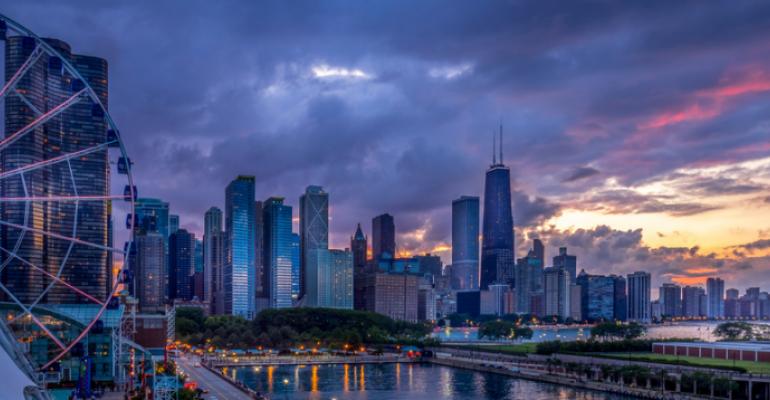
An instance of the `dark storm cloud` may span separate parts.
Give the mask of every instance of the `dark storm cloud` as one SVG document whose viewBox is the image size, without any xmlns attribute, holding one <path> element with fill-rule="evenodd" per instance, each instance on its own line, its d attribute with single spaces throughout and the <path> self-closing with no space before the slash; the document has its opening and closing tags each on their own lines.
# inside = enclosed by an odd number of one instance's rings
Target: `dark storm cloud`
<svg viewBox="0 0 770 400">
<path fill-rule="evenodd" d="M 577 167 L 566 177 L 561 182 L 572 182 L 588 178 L 592 176 L 596 175 L 600 173 L 600 171 L 596 169 L 591 167 L 587 167 L 583 166 L 584 167 Z"/>
<path fill-rule="evenodd" d="M 770 4 L 763 2 L 578 2 L 538 1 L 506 2 L 342 2 L 79 1 L 70 3 L 50 0 L 7 2 L 1 11 L 41 34 L 70 41 L 75 51 L 107 57 L 110 67 L 110 108 L 134 161 L 140 194 L 168 199 L 184 225 L 199 231 L 203 212 L 211 205 L 223 205 L 224 186 L 239 173 L 257 176 L 257 198 L 283 194 L 293 206 L 307 184 L 322 184 L 332 196 L 332 245 L 343 247 L 359 221 L 368 233 L 372 217 L 385 211 L 395 215 L 400 234 L 422 229 L 427 244 L 411 243 L 410 249 L 426 248 L 450 238 L 450 201 L 461 195 L 482 195 L 484 170 L 491 160 L 491 134 L 502 120 L 505 130 L 505 160 L 513 172 L 515 225 L 525 229 L 543 224 L 569 206 L 618 213 L 666 213 L 676 216 L 699 214 L 715 207 L 689 201 L 618 191 L 579 196 L 599 183 L 595 176 L 625 183 L 640 182 L 684 167 L 765 157 L 770 113 L 770 90 L 761 89 L 770 76 Z M 692 188 L 708 195 L 720 190 L 747 194 L 756 184 L 713 180 Z M 550 201 L 567 193 L 583 198 L 578 205 Z M 611 244 L 636 239 L 633 233 L 613 233 Z M 313 70 L 320 67 L 346 76 L 321 76 Z M 652 257 L 649 251 L 639 250 L 633 257 Z"/>
</svg>

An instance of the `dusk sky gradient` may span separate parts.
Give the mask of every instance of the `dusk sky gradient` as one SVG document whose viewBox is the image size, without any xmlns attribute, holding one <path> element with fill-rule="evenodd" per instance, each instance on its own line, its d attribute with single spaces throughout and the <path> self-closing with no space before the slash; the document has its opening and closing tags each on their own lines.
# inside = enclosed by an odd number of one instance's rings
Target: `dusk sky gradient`
<svg viewBox="0 0 770 400">
<path fill-rule="evenodd" d="M 307 184 L 322 185 L 331 195 L 331 246 L 346 247 L 358 221 L 370 235 L 372 217 L 386 211 L 395 216 L 398 248 L 407 253 L 435 252 L 451 260 L 451 201 L 461 195 L 482 195 L 484 173 L 491 161 L 492 132 L 503 122 L 505 163 L 511 167 L 518 256 L 523 256 L 535 236 L 545 240 L 548 260 L 562 245 L 578 256 L 578 268 L 597 273 L 651 271 L 655 288 L 661 282 L 702 283 L 707 276 L 722 275 L 728 287 L 764 286 L 770 281 L 770 3 L 757 1 L 600 2 L 292 1 L 119 1 L 3 1 L 1 11 L 39 34 L 68 41 L 75 52 L 105 57 L 110 63 L 110 111 L 119 126 L 132 159 L 140 196 L 163 198 L 181 218 L 181 225 L 201 235 L 204 210 L 213 205 L 224 207 L 224 186 L 238 174 L 256 175 L 258 200 L 278 194 L 295 207 Z"/>
</svg>

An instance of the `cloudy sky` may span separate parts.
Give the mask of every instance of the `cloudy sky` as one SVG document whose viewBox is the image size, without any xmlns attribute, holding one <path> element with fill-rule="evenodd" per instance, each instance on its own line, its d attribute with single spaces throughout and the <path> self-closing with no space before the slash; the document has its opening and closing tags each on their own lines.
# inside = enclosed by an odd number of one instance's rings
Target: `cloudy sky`
<svg viewBox="0 0 770 400">
<path fill-rule="evenodd" d="M 373 216 L 387 211 L 396 217 L 399 249 L 406 253 L 433 251 L 450 260 L 451 201 L 461 195 L 480 195 L 491 156 L 492 132 L 503 123 L 505 160 L 512 170 L 518 253 L 523 256 L 534 236 L 544 239 L 551 254 L 561 245 L 578 255 L 579 268 L 598 273 L 651 270 L 655 284 L 663 282 L 702 283 L 708 275 L 723 275 L 729 287 L 770 286 L 770 2 L 601 2 L 293 1 L 121 1 L 2 1 L 1 11 L 40 34 L 67 40 L 76 52 L 106 57 L 110 64 L 110 110 L 126 141 L 141 195 L 168 200 L 186 228 L 201 233 L 203 212 L 212 205 L 223 207 L 224 186 L 239 173 L 257 176 L 257 198 L 279 195 L 295 206 L 306 185 L 319 184 L 331 193 L 331 244 L 345 247 L 359 220 L 369 232 Z"/>
</svg>

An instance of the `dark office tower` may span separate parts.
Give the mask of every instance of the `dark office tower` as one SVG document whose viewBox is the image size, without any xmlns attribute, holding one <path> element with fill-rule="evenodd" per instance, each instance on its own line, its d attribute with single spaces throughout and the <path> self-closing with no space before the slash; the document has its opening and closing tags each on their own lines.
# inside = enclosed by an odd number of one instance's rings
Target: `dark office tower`
<svg viewBox="0 0 770 400">
<path fill-rule="evenodd" d="M 251 176 L 239 176 L 227 186 L 225 196 L 226 210 L 225 208 L 226 244 L 227 251 L 223 278 L 225 297 L 224 301 L 226 313 L 252 319 L 255 311 L 255 263 L 255 238 L 256 232 L 254 210 L 255 212 L 255 178 Z"/>
<path fill-rule="evenodd" d="M 541 240 L 539 239 L 534 239 L 533 242 L 533 255 L 541 260 L 542 260 L 544 267 L 545 265 L 545 251 L 544 246 Z"/>
<path fill-rule="evenodd" d="M 180 219 L 179 215 L 171 214 L 169 216 L 169 235 L 175 233 L 176 231 L 180 229 Z"/>
<path fill-rule="evenodd" d="M 366 266 L 367 258 L 367 238 L 363 233 L 361 229 L 360 223 L 359 223 L 356 230 L 355 234 L 351 238 L 351 247 L 353 255 L 353 264 L 355 270 L 362 269 Z"/>
<path fill-rule="evenodd" d="M 682 289 L 682 316 L 687 317 L 700 317 L 701 315 L 705 316 L 705 313 L 702 314 L 702 306 L 701 308 L 702 299 L 706 297 L 705 291 L 702 287 L 686 286 Z M 704 307 L 704 311 L 706 311 Z"/>
<path fill-rule="evenodd" d="M 613 309 L 614 307 L 614 320 L 619 321 L 627 321 L 628 305 L 628 298 L 626 292 L 626 280 L 623 276 L 610 275 L 614 282 Z"/>
<path fill-rule="evenodd" d="M 170 273 L 169 286 L 170 300 L 191 300 L 193 297 L 193 278 L 195 271 L 195 235 L 184 229 L 179 229 L 169 237 L 169 251 Z"/>
<path fill-rule="evenodd" d="M 514 250 L 514 233 L 512 212 L 510 178 L 510 169 L 503 164 L 502 145 L 502 126 L 500 132 L 500 161 L 496 160 L 493 149 L 493 162 L 486 173 L 483 218 L 483 234 L 480 285 L 482 290 L 486 290 L 489 284 L 496 283 L 508 283 L 512 282 L 515 255 Z"/>
<path fill-rule="evenodd" d="M 165 287 L 166 257 L 164 248 L 165 239 L 157 232 L 150 232 L 136 235 L 134 245 L 136 252 L 134 260 L 136 268 L 135 273 L 135 295 L 138 301 L 140 310 L 145 313 L 163 312 L 164 308 L 166 288 Z"/>
<path fill-rule="evenodd" d="M 292 306 L 291 288 L 292 258 L 292 207 L 283 204 L 283 198 L 277 197 L 272 197 L 263 202 L 264 248 L 264 263 L 269 279 L 269 307 L 274 308 L 287 308 Z"/>
<path fill-rule="evenodd" d="M 581 308 L 582 319 L 589 321 L 612 321 L 615 317 L 615 293 L 616 283 L 613 277 L 597 275 L 590 275 L 582 271 L 576 279 L 576 283 L 580 286 Z"/>
<path fill-rule="evenodd" d="M 365 290 L 365 270 L 367 263 L 367 238 L 363 233 L 359 222 L 355 233 L 351 238 L 351 246 L 353 258 L 353 307 L 357 310 L 362 310 L 366 309 Z"/>
<path fill-rule="evenodd" d="M 479 285 L 479 242 L 480 224 L 479 209 L 480 205 L 478 197 L 462 196 L 452 202 L 452 252 L 451 285 L 453 290 L 477 290 Z"/>
<path fill-rule="evenodd" d="M 522 258 L 518 259 L 515 271 L 516 292 L 517 300 L 517 312 L 521 314 L 535 314 L 542 316 L 545 310 L 541 310 L 540 304 L 544 306 L 543 275 L 543 260 L 534 256 L 534 252 L 530 250 L 527 256 Z"/>
<path fill-rule="evenodd" d="M 265 308 L 268 300 L 269 286 L 269 275 L 265 267 L 264 254 L 264 213 L 262 201 L 255 201 L 255 284 L 255 294 L 257 299 L 257 303 L 265 307 L 258 307 L 256 312 L 261 311 L 261 308 Z"/>
<path fill-rule="evenodd" d="M 212 207 L 205 213 L 204 220 L 203 255 L 204 287 L 204 302 L 210 303 L 210 311 L 214 314 L 224 314 L 224 296 L 222 279 L 224 262 L 224 246 L 223 215 L 221 210 L 216 207 Z"/>
<path fill-rule="evenodd" d="M 571 282 L 574 283 L 576 279 L 577 267 L 576 256 L 567 254 L 567 247 L 559 247 L 559 255 L 553 257 L 553 266 L 557 268 L 561 268 L 567 270 L 570 276 Z"/>
<path fill-rule="evenodd" d="M 323 250 L 328 250 L 329 215 L 329 195 L 319 186 L 308 186 L 299 201 L 300 215 L 299 229 L 300 241 L 300 264 L 295 267 L 299 273 L 298 292 L 298 297 L 302 298 L 305 294 L 307 285 L 318 286 L 318 282 L 306 282 L 309 276 L 315 277 L 320 276 L 316 273 L 309 273 L 309 270 L 317 271 L 329 267 L 319 265 L 320 254 L 324 254 Z"/>
<path fill-rule="evenodd" d="M 386 251 L 392 257 L 396 257 L 395 231 L 394 218 L 390 215 L 386 213 L 375 217 L 372 221 L 372 237 L 373 259 L 378 260 Z"/>
<path fill-rule="evenodd" d="M 77 212 L 77 239 L 104 246 L 109 244 L 108 224 L 109 210 L 107 202 L 52 202 L 36 201 L 29 204 L 29 219 L 25 220 L 25 202 L 7 202 L 2 204 L 0 218 L 9 223 L 34 227 L 41 231 L 24 231 L 6 226 L 0 229 L 0 245 L 5 249 L 14 249 L 19 258 L 11 258 L 4 252 L 0 254 L 0 261 L 4 266 L 1 278 L 4 284 L 21 302 L 29 303 L 35 300 L 51 281 L 25 264 L 22 259 L 52 274 L 57 274 L 63 263 L 62 280 L 75 283 L 78 288 L 99 299 L 107 298 L 110 277 L 108 252 L 94 247 L 75 245 L 69 253 L 69 242 L 40 232 L 45 231 L 67 237 L 72 236 L 73 221 Z M 106 143 L 107 127 L 101 110 L 95 111 L 90 101 L 80 101 L 46 122 L 36 126 L 6 146 L 2 153 L 0 168 L 5 172 Z M 106 196 L 110 194 L 107 148 L 25 173 L 14 176 L 7 177 L 0 182 L 0 194 L 4 197 Z M 44 54 L 34 60 L 27 71 L 15 86 L 16 96 L 5 96 L 5 139 L 37 120 L 34 108 L 45 114 L 75 94 L 76 79 L 62 72 L 61 59 Z M 102 103 L 107 106 L 108 89 L 107 62 L 100 58 L 72 54 L 68 44 L 54 39 L 45 39 L 47 43 L 55 49 L 79 71 L 92 87 Z M 36 50 L 35 39 L 28 37 L 7 37 L 5 48 L 5 80 L 9 81 Z M 46 303 L 77 303 L 90 301 L 62 285 L 54 285 L 41 302 Z M 70 167 L 75 182 L 70 182 Z M 19 248 L 14 247 L 20 238 Z"/>
<path fill-rule="evenodd" d="M 681 287 L 675 284 L 669 283 L 664 283 L 659 289 L 659 300 L 661 304 L 663 316 L 672 317 L 676 317 L 681 316 L 682 309 L 681 304 Z"/>
</svg>

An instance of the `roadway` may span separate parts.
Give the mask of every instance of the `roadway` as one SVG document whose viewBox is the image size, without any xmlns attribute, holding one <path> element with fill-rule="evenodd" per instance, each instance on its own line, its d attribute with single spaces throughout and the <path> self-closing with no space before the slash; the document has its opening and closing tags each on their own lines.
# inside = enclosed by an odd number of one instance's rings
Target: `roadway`
<svg viewBox="0 0 770 400">
<path fill-rule="evenodd" d="M 197 382 L 199 388 L 210 391 L 202 397 L 207 400 L 251 400 L 251 398 L 239 389 L 212 372 L 201 366 L 194 367 L 201 362 L 198 357 L 185 355 L 176 358 L 177 366 L 188 375 L 189 379 Z"/>
</svg>

